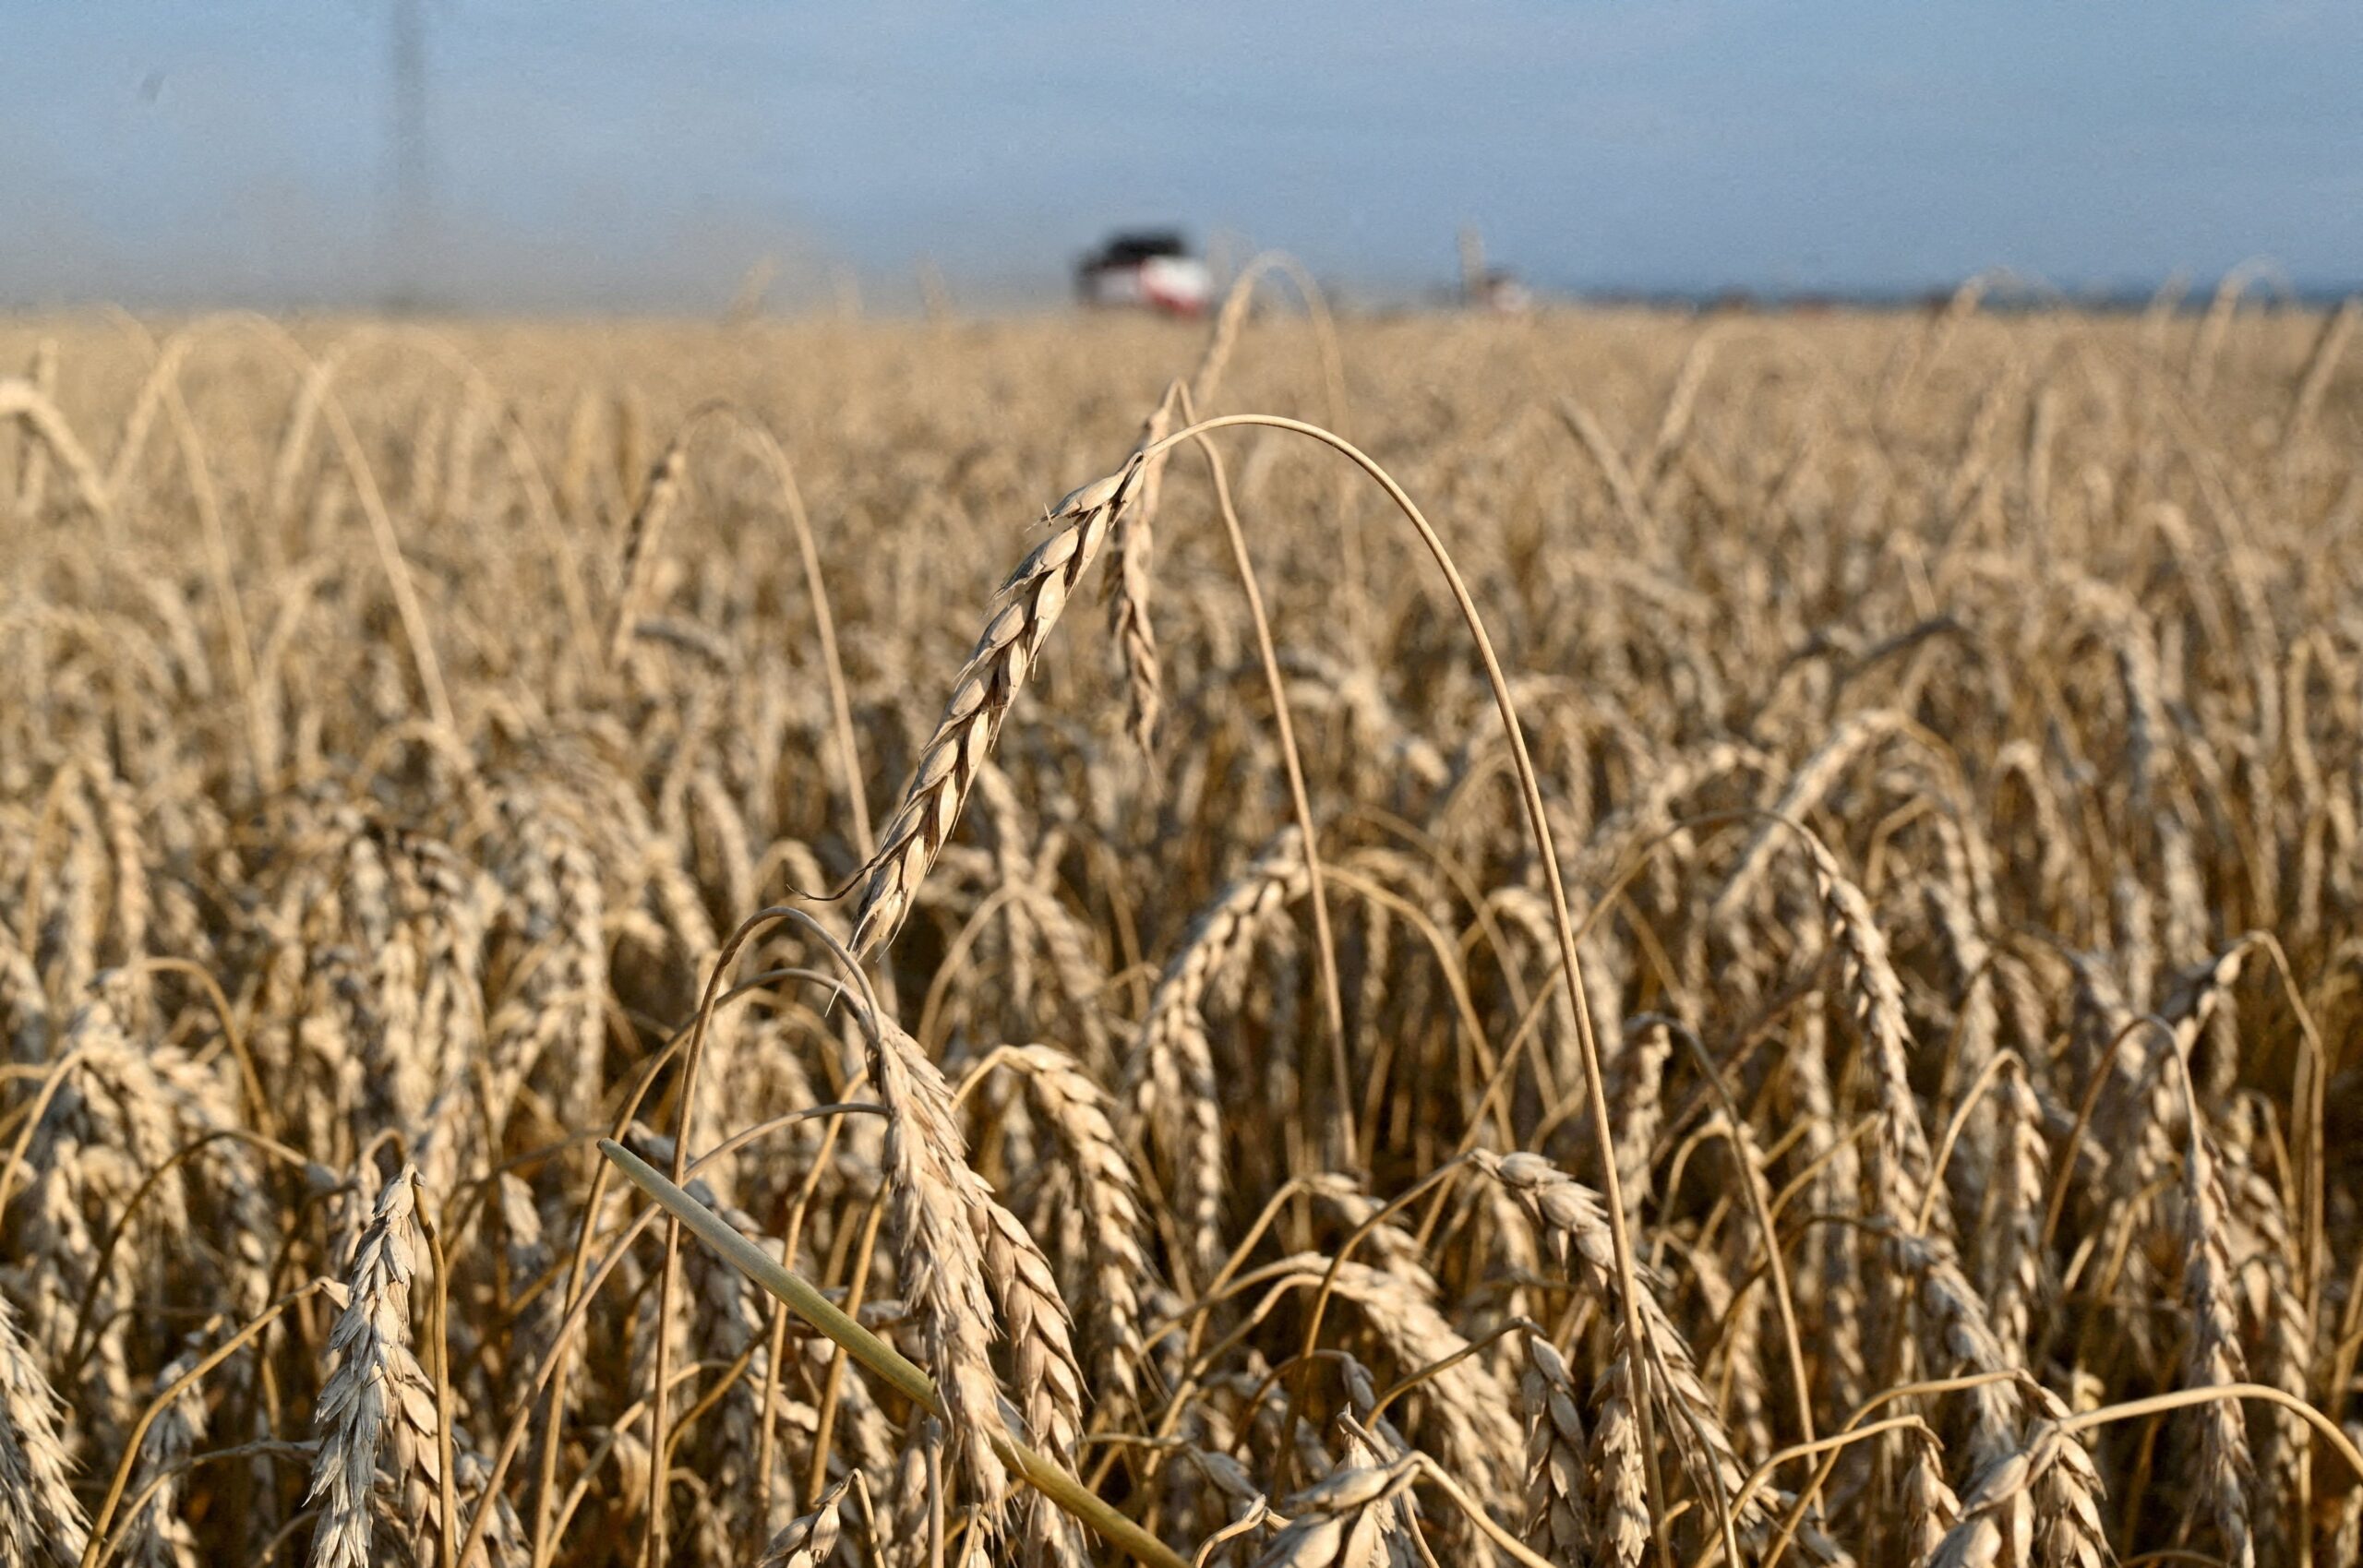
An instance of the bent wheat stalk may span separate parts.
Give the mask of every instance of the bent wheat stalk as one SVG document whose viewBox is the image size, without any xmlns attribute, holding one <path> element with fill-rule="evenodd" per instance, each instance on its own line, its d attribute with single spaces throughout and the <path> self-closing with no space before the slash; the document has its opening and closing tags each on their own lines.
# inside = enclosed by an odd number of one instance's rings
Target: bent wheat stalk
<svg viewBox="0 0 2363 1568">
<path fill-rule="evenodd" d="M 1449 549 L 1413 500 L 1385 469 L 1344 438 L 1313 425 L 1273 415 L 1241 414 L 1204 419 L 1143 449 L 1134 463 L 1149 461 L 1172 445 L 1218 429 L 1259 426 L 1295 433 L 1330 446 L 1378 483 L 1420 536 L 1443 575 L 1477 649 L 1509 744 L 1529 830 L 1533 833 L 1552 906 L 1565 983 L 1575 999 L 1579 1046 L 1612 1239 L 1620 1305 L 1630 1341 L 1644 1343 L 1644 1326 L 1640 1319 L 1638 1274 L 1620 1182 L 1598 1047 L 1560 861 L 1537 775 L 1509 686 L 1480 613 Z M 1665 1538 L 1662 1489 L 1656 1471 L 1652 1417 L 1645 1400 L 1635 1406 L 1636 1422 L 1649 1482 L 1652 1520 L 1661 1559 L 1672 1561 Z"/>
<path fill-rule="evenodd" d="M 601 1139 L 599 1151 L 642 1191 L 733 1265 L 881 1378 L 942 1420 L 945 1410 L 932 1381 L 923 1371 L 848 1316 L 813 1287 L 759 1249 L 726 1221 L 612 1139 Z M 1186 1560 L 1041 1455 L 994 1425 L 983 1432 L 1002 1463 L 1082 1524 L 1151 1568 L 1185 1568 Z"/>
</svg>

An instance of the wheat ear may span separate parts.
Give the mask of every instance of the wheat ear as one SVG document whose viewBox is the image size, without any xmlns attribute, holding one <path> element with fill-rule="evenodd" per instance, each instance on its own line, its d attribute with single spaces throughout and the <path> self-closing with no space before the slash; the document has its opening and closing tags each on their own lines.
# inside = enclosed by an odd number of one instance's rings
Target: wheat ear
<svg viewBox="0 0 2363 1568">
<path fill-rule="evenodd" d="M 87 1544 L 87 1521 L 69 1483 L 70 1465 L 59 1425 L 65 1410 L 19 1333 L 14 1310 L 4 1294 L 0 1294 L 0 1549 L 9 1565 L 70 1564 L 81 1558 Z"/>
<path fill-rule="evenodd" d="M 899 809 L 883 832 L 856 910 L 851 950 L 862 958 L 890 940 L 907 915 L 918 890 L 943 848 L 1004 721 L 1078 581 L 1098 553 L 1139 470 L 1138 461 L 1119 473 L 1082 487 L 1062 499 L 1049 514 L 1058 530 L 1014 569 L 995 598 L 999 606 L 960 672 Z"/>
<path fill-rule="evenodd" d="M 841 1506 L 857 1473 L 848 1473 L 820 1498 L 811 1511 L 793 1520 L 772 1538 L 755 1568 L 825 1568 L 835 1554 L 841 1533 Z"/>
<path fill-rule="evenodd" d="M 947 1458 L 989 1527 L 997 1527 L 1009 1488 L 1009 1477 L 990 1438 L 1001 1427 L 1000 1389 L 990 1355 L 996 1305 L 987 1285 L 985 1246 L 974 1215 L 985 1186 L 967 1165 L 948 1085 L 938 1069 L 891 1019 L 865 1011 L 870 1079 L 891 1118 L 885 1140 L 885 1180 L 900 1275 L 945 1410 Z"/>
<path fill-rule="evenodd" d="M 410 1287 L 427 1245 L 416 1215 L 417 1171 L 407 1164 L 380 1191 L 369 1222 L 358 1239 L 342 1284 L 343 1308 L 330 1332 L 329 1349 L 339 1363 L 323 1386 L 313 1421 L 318 1446 L 308 1500 L 321 1505 L 310 1561 L 313 1568 L 370 1568 L 372 1503 L 383 1443 L 392 1441 L 391 1470 L 405 1480 L 423 1470 L 431 1480 L 438 1466 L 435 1393 L 411 1347 Z"/>
</svg>

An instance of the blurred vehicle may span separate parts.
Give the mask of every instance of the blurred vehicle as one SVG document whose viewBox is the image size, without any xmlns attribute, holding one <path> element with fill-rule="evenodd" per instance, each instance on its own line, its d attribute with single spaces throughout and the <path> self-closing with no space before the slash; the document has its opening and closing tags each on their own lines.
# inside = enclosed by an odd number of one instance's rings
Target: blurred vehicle
<svg viewBox="0 0 2363 1568">
<path fill-rule="evenodd" d="M 1212 293 L 1211 274 L 1204 261 L 1191 254 L 1185 238 L 1176 231 L 1144 231 L 1113 233 L 1099 248 L 1078 262 L 1076 276 L 1078 298 L 1088 306 L 1144 308 L 1176 317 L 1193 317 L 1206 310 Z"/>
<path fill-rule="evenodd" d="M 1464 309 L 1506 315 L 1523 315 L 1533 309 L 1533 294 L 1516 273 L 1506 269 L 1488 266 L 1483 237 L 1474 224 L 1463 226 L 1458 236 L 1461 279 L 1460 302 Z"/>
<path fill-rule="evenodd" d="M 1466 293 L 1470 308 L 1504 315 L 1524 315 L 1534 307 L 1534 297 L 1528 286 L 1514 272 L 1499 268 L 1485 271 Z"/>
</svg>

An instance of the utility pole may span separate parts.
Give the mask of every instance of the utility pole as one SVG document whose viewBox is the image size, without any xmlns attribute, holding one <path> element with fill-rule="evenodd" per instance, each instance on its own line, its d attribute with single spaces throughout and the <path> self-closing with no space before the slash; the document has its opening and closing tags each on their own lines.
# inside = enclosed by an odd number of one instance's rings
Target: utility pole
<svg viewBox="0 0 2363 1568">
<path fill-rule="evenodd" d="M 1464 308 L 1474 308 L 1480 302 L 1484 288 L 1486 270 L 1484 243 L 1480 230 L 1473 222 L 1463 226 L 1459 233 L 1459 257 L 1461 275 L 1461 303 Z"/>
<path fill-rule="evenodd" d="M 424 302 L 424 264 L 431 252 L 430 231 L 433 218 L 426 116 L 426 0 L 391 0 L 390 70 L 390 197 L 387 214 L 386 253 L 391 269 L 388 304 L 395 311 L 414 309 Z"/>
</svg>

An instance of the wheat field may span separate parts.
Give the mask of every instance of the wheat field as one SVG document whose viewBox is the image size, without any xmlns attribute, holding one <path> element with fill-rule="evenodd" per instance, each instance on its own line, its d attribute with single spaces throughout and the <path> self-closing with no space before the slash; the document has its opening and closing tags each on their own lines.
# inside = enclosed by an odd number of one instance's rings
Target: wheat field
<svg viewBox="0 0 2363 1568">
<path fill-rule="evenodd" d="M 1305 315 L 1279 269 L 1205 327 L 1108 317 L 915 324 L 0 320 L 0 1565 L 1181 1564 L 2325 1564 L 2363 1562 L 2363 362 L 2353 307 L 2085 316 L 2063 308 L 1764 316 L 1565 310 L 1523 320 Z"/>
</svg>

